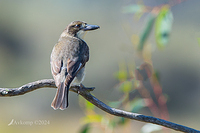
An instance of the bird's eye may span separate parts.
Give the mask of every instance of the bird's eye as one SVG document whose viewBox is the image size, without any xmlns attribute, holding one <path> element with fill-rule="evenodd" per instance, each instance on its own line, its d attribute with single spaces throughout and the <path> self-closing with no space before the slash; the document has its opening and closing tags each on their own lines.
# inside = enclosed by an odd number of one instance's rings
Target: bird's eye
<svg viewBox="0 0 200 133">
<path fill-rule="evenodd" d="M 85 23 L 84 22 L 83 27 L 86 27 L 87 23 Z"/>
<path fill-rule="evenodd" d="M 75 26 L 76 28 L 80 28 L 81 26 L 81 24 L 76 24 Z"/>
</svg>

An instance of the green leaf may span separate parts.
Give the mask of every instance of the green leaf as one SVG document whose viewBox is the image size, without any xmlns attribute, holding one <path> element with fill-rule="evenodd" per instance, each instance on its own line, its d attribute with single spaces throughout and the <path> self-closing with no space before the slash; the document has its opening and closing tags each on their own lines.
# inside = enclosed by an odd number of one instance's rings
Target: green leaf
<svg viewBox="0 0 200 133">
<path fill-rule="evenodd" d="M 151 31 L 152 31 L 152 28 L 154 24 L 155 16 L 152 14 L 151 13 L 148 19 L 145 27 L 140 36 L 140 42 L 139 40 L 138 50 L 141 51 L 142 51 L 145 44 L 149 36 Z"/>
<path fill-rule="evenodd" d="M 144 106 L 145 108 L 145 104 L 143 99 L 139 99 L 137 98 L 135 99 L 130 103 L 131 107 L 131 112 L 139 112 Z"/>
<path fill-rule="evenodd" d="M 130 81 L 126 81 L 122 84 L 121 89 L 124 93 L 129 92 L 131 91 L 132 87 L 132 82 Z"/>
<path fill-rule="evenodd" d="M 128 78 L 128 74 L 126 69 L 122 68 L 124 69 L 119 68 L 121 69 L 117 72 L 116 71 L 115 77 L 120 81 L 124 81 Z"/>
<path fill-rule="evenodd" d="M 154 70 L 153 76 L 155 79 L 159 81 L 160 79 L 160 73 L 156 70 Z"/>
<path fill-rule="evenodd" d="M 119 64 L 119 71 L 115 73 L 115 77 L 121 82 L 126 81 L 128 77 L 127 67 L 125 62 L 124 61 L 120 63 Z"/>
<path fill-rule="evenodd" d="M 144 8 L 144 6 L 142 5 L 133 4 L 133 5 L 124 6 L 122 9 L 122 13 L 139 13 L 143 12 Z"/>
<path fill-rule="evenodd" d="M 93 104 L 86 100 L 86 109 L 90 110 L 94 110 L 94 106 L 95 107 Z"/>
<path fill-rule="evenodd" d="M 128 120 L 123 117 L 122 116 L 118 122 L 118 124 L 123 125 L 125 125 L 127 121 Z"/>
<path fill-rule="evenodd" d="M 169 40 L 169 36 L 171 31 L 173 20 L 173 15 L 168 6 L 163 6 L 156 19 L 155 28 L 155 34 L 157 46 L 160 48 L 163 48 L 168 44 Z"/>
<path fill-rule="evenodd" d="M 89 133 L 90 128 L 90 124 L 87 124 L 85 125 L 81 128 L 80 133 Z"/>
<path fill-rule="evenodd" d="M 83 122 L 86 123 L 91 123 L 98 122 L 96 123 L 100 122 L 99 123 L 102 121 L 103 117 L 104 116 L 93 114 L 95 115 L 91 114 L 93 115 L 87 115 L 87 116 L 83 118 Z"/>
</svg>

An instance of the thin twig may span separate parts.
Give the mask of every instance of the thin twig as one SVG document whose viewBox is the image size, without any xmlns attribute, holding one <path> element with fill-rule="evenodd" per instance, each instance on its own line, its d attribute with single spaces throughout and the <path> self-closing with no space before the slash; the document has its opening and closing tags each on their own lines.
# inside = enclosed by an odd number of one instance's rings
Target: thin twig
<svg viewBox="0 0 200 133">
<path fill-rule="evenodd" d="M 81 88 L 77 86 L 75 86 L 70 88 L 70 91 L 72 91 L 76 93 L 78 93 L 87 100 L 99 108 L 108 113 L 112 115 L 113 115 L 130 119 L 132 119 L 143 122 L 151 123 L 163 126 L 178 131 L 189 133 L 200 133 L 200 131 L 190 128 L 185 126 L 170 122 L 165 120 L 150 116 L 140 115 L 142 114 L 133 113 L 117 109 L 113 108 L 110 107 L 102 102 L 92 95 L 91 96 L 90 91 L 94 90 L 94 88 Z M 18 88 L 0 88 L 0 97 L 16 96 L 21 95 L 22 95 L 31 91 L 33 91 L 40 88 L 48 87 L 52 88 L 56 88 L 55 83 L 53 79 L 45 79 L 41 80 L 29 83 L 22 86 Z"/>
</svg>

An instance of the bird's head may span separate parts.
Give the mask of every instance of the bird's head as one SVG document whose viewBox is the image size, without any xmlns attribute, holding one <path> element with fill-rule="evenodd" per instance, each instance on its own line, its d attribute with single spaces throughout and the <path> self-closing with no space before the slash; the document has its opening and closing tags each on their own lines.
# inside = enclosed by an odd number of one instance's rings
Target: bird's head
<svg viewBox="0 0 200 133">
<path fill-rule="evenodd" d="M 90 25 L 82 21 L 75 21 L 71 22 L 67 27 L 66 30 L 68 34 L 82 39 L 83 37 L 86 32 L 86 31 L 93 30 L 100 28 L 99 26 L 95 25 Z"/>
</svg>

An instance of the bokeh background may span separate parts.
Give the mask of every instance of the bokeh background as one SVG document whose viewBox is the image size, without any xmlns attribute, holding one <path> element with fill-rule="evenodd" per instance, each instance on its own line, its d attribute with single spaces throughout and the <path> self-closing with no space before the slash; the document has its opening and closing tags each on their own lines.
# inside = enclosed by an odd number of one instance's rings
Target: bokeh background
<svg viewBox="0 0 200 133">
<path fill-rule="evenodd" d="M 113 101 L 119 99 L 122 94 L 113 87 L 119 82 L 114 78 L 114 74 L 119 68 L 119 62 L 123 61 L 128 62 L 136 62 L 136 66 L 141 65 L 142 61 L 135 56 L 133 46 L 130 40 L 131 34 L 140 34 L 145 24 L 145 16 L 139 21 L 134 20 L 133 14 L 123 14 L 121 10 L 123 6 L 140 2 L 140 0 L 111 0 L 107 1 L 77 0 L 59 0 L 55 1 L 51 0 L 47 1 L 43 0 L 0 0 L 0 87 L 18 87 L 26 83 L 46 78 L 52 78 L 50 70 L 50 54 L 53 47 L 65 27 L 72 21 L 77 20 L 81 20 L 91 24 L 96 24 L 102 27 L 98 30 L 87 33 L 85 40 L 88 44 L 90 48 L 90 60 L 87 64 L 86 68 L 87 74 L 83 84 L 86 86 L 95 86 L 96 88 L 93 94 L 104 102 Z M 152 51 L 152 59 L 155 69 L 160 72 L 160 79 L 163 92 L 168 95 L 168 99 L 167 104 L 171 121 L 191 127 L 200 130 L 200 71 L 200 48 L 197 39 L 200 35 L 200 17 L 199 0 L 187 0 L 171 8 L 174 18 L 173 26 L 169 44 L 164 50 L 160 50 L 154 47 Z M 56 90 L 52 88 L 43 88 L 21 96 L 11 97 L 0 97 L 0 126 L 1 132 L 16 133 L 20 133 L 47 132 L 51 133 L 56 132 L 65 132 L 69 133 L 78 132 L 83 124 L 80 119 L 85 115 L 79 106 L 77 94 L 70 93 L 70 103 L 69 108 L 63 111 L 58 110 L 54 111 L 50 105 L 54 97 Z M 8 126 L 12 119 L 19 121 L 27 121 L 48 120 L 51 124 L 44 126 L 34 125 L 30 126 L 24 125 L 16 125 Z M 144 5 L 153 6 L 163 4 L 167 4 L 170 0 L 143 0 Z M 132 126 L 133 132 L 139 132 L 144 123 L 133 121 Z M 126 24 L 131 25 L 128 33 L 123 29 Z M 149 115 L 153 115 L 145 108 L 141 113 Z M 98 110 L 100 114 L 103 111 Z"/>
</svg>

